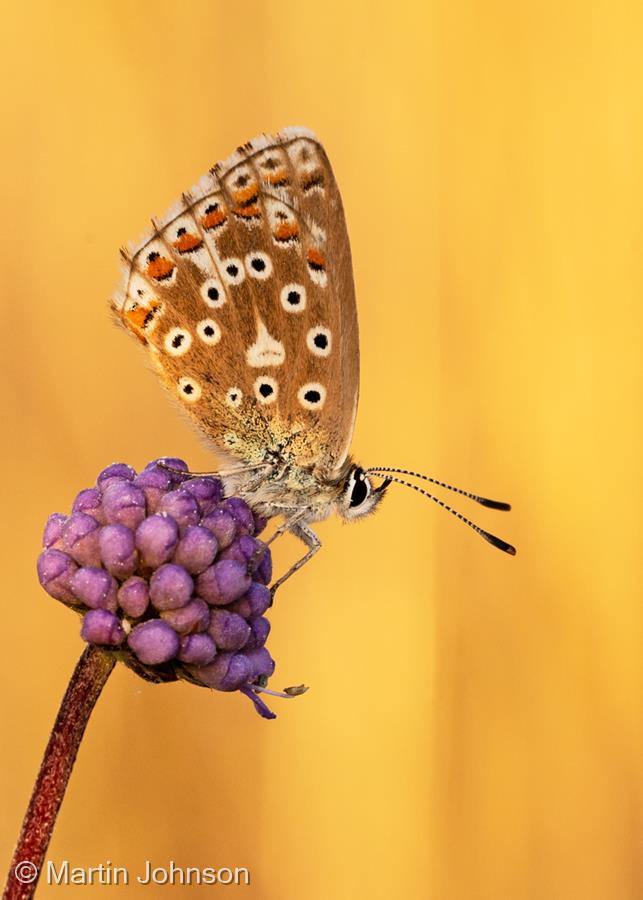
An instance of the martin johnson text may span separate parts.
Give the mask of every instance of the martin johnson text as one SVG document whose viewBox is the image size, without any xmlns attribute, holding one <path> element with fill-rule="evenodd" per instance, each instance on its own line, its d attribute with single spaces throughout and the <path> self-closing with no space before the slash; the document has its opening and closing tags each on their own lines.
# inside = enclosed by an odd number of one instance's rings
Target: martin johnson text
<svg viewBox="0 0 643 900">
<path fill-rule="evenodd" d="M 250 885 L 250 872 L 246 867 L 180 866 L 172 860 L 162 865 L 156 865 L 146 859 L 138 872 L 134 872 L 123 866 L 119 866 L 108 860 L 98 865 L 86 867 L 72 865 L 69 860 L 63 860 L 57 863 L 48 859 L 45 868 L 46 883 L 53 885 L 126 885 L 132 883 L 147 885 L 203 885 L 207 884 L 236 885 Z"/>
</svg>

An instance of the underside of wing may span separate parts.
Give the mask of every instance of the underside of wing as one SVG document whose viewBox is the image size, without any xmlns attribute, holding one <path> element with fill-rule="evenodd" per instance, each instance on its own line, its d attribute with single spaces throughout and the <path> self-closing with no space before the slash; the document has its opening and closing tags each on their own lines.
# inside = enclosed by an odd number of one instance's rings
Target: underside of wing
<svg viewBox="0 0 643 900">
<path fill-rule="evenodd" d="M 359 344 L 350 248 L 339 191 L 323 147 L 309 130 L 289 127 L 274 137 L 262 136 L 239 148 L 229 159 L 218 164 L 160 220 L 138 244 L 123 252 L 123 284 L 111 304 L 122 322 L 147 348 L 165 384 L 180 400 L 217 447 L 248 463 L 260 462 L 269 450 L 333 478 L 341 470 L 348 453 L 357 406 L 359 381 Z"/>
</svg>

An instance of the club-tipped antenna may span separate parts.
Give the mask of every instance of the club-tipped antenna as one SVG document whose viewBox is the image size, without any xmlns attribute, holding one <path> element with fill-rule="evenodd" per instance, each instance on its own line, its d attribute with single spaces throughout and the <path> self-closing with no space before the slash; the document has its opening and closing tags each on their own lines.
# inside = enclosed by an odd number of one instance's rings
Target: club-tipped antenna
<svg viewBox="0 0 643 900">
<path fill-rule="evenodd" d="M 400 485 L 413 489 L 434 502 L 457 518 L 472 529 L 489 543 L 512 556 L 516 555 L 516 551 L 515 547 L 498 537 L 484 530 L 440 499 L 418 486 L 399 478 L 388 475 L 389 480 Z M 368 473 L 376 474 L 378 473 L 369 468 Z"/>
<path fill-rule="evenodd" d="M 472 492 L 467 491 L 426 475 L 408 470 L 397 468 L 374 466 L 376 467 L 369 467 L 365 474 L 395 473 L 414 477 L 431 483 L 453 492 L 457 493 L 474 501 L 485 507 L 503 511 L 508 511 L 512 508 L 508 503 L 497 501 L 482 497 Z"/>
</svg>

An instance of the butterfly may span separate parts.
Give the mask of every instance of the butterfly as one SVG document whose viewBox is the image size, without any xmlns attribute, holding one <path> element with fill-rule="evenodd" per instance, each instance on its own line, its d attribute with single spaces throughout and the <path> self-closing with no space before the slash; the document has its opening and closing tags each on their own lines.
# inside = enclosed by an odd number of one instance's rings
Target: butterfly
<svg viewBox="0 0 643 900">
<path fill-rule="evenodd" d="M 281 515 L 285 522 L 273 537 L 288 530 L 304 542 L 307 552 L 273 585 L 273 590 L 309 560 L 322 544 L 309 525 L 337 512 L 345 521 L 363 518 L 379 506 L 392 483 L 412 488 L 450 511 L 493 545 L 513 555 L 515 548 L 477 526 L 443 501 L 401 476 L 415 477 L 463 495 L 488 507 L 505 510 L 510 507 L 403 468 L 359 466 L 349 454 L 359 397 L 359 351 L 358 326 L 349 239 L 339 190 L 324 148 L 312 131 L 290 126 L 273 137 L 263 135 L 242 146 L 202 177 L 137 244 L 122 252 L 122 282 L 111 304 L 118 320 L 144 345 L 163 382 L 189 413 L 225 462 L 221 474 L 228 492 L 242 497 L 263 516 Z"/>
</svg>

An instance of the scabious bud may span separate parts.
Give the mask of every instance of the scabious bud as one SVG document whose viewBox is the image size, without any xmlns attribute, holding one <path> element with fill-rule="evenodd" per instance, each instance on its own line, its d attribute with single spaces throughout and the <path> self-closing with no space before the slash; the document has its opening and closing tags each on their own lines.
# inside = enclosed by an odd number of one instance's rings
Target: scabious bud
<svg viewBox="0 0 643 900">
<path fill-rule="evenodd" d="M 190 477 L 186 463 L 173 457 L 153 461 L 139 474 L 127 464 L 115 463 L 101 472 L 95 486 L 81 491 L 74 501 L 70 516 L 55 512 L 47 521 L 43 536 L 43 551 L 38 560 L 38 578 L 47 592 L 82 615 L 81 635 L 84 640 L 114 652 L 135 671 L 154 682 L 181 679 L 224 691 L 240 691 L 249 697 L 263 716 L 272 716 L 257 694 L 274 670 L 274 662 L 265 646 L 270 627 L 264 615 L 270 605 L 271 556 L 268 548 L 257 536 L 267 524 L 241 497 L 225 497 L 221 481 L 212 477 Z"/>
</svg>

